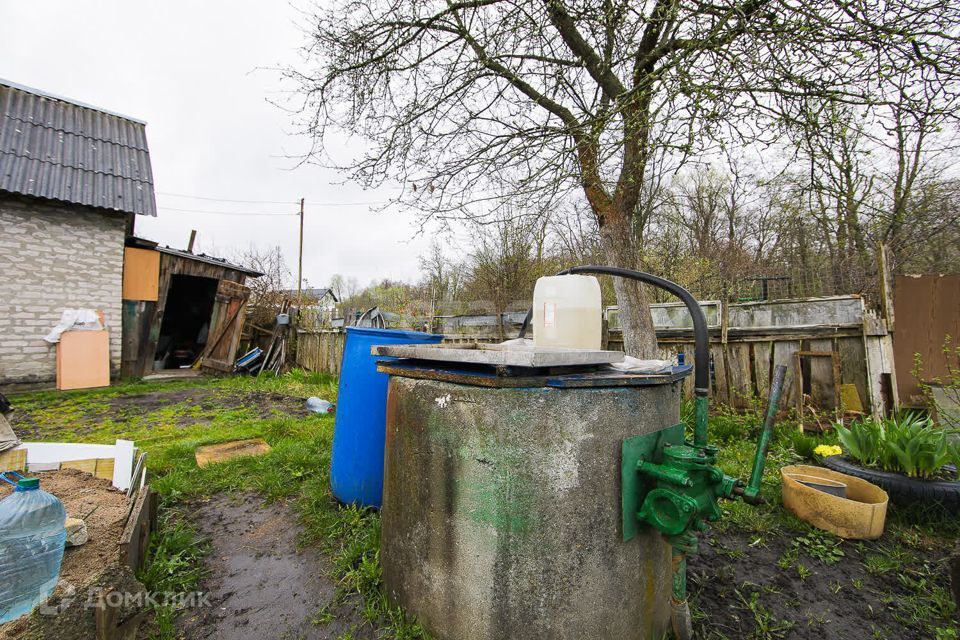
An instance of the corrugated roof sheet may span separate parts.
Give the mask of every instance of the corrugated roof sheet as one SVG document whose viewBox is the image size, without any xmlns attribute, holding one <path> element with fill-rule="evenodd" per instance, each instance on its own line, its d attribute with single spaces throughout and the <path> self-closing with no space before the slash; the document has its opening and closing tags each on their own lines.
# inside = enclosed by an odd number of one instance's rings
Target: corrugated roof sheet
<svg viewBox="0 0 960 640">
<path fill-rule="evenodd" d="M 264 273 L 239 265 L 231 263 L 224 259 L 204 254 L 195 254 L 165 246 L 156 246 L 156 251 L 186 259 L 198 261 L 217 266 L 241 272 L 252 277 L 262 277 Z"/>
<path fill-rule="evenodd" d="M 14 193 L 130 213 L 156 216 L 156 205 L 152 173 L 145 131 L 145 123 L 110 112 L 31 89 L 0 79 L 0 190 Z"/>
</svg>

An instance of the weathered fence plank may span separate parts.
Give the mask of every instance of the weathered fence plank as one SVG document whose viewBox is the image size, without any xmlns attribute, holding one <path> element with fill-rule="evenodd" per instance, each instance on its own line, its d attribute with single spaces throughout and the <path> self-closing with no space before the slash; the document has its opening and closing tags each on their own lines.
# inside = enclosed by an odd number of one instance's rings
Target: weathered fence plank
<svg viewBox="0 0 960 640">
<path fill-rule="evenodd" d="M 729 379 L 729 394 L 731 406 L 738 409 L 746 409 L 750 407 L 753 394 L 753 387 L 750 362 L 750 345 L 746 343 L 737 343 L 731 342 L 726 345 L 727 363 L 727 368 Z"/>
<path fill-rule="evenodd" d="M 729 404 L 728 381 L 726 367 L 726 361 L 724 353 L 724 346 L 721 344 L 711 344 L 711 360 L 713 364 L 714 376 L 712 389 L 714 401 L 723 404 Z"/>
<path fill-rule="evenodd" d="M 773 348 L 773 342 L 761 341 L 752 344 L 753 353 L 754 373 L 755 387 L 757 395 L 762 398 L 766 398 L 769 394 L 770 378 L 772 367 L 771 360 Z"/>
<path fill-rule="evenodd" d="M 865 350 L 863 338 L 848 337 L 835 339 L 837 353 L 840 359 L 841 379 L 842 384 L 851 384 L 855 386 L 861 403 L 864 407 L 869 407 L 869 400 Z"/>
<path fill-rule="evenodd" d="M 774 343 L 773 354 L 773 366 L 785 365 L 787 368 L 781 400 L 781 406 L 785 409 L 790 408 L 795 406 L 798 395 L 797 384 L 797 378 L 795 374 L 795 353 L 800 350 L 800 341 L 789 340 L 791 341 L 779 341 Z"/>
</svg>

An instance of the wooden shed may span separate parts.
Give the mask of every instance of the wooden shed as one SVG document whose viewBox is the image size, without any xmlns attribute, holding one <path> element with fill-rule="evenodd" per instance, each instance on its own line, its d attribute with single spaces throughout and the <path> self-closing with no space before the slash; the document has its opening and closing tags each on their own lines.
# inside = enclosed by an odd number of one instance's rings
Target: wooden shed
<svg viewBox="0 0 960 640">
<path fill-rule="evenodd" d="M 262 273 L 214 257 L 163 247 L 143 239 L 130 237 L 124 251 L 121 376 L 140 377 L 159 370 L 189 368 L 199 357 L 206 370 L 232 372 L 243 322 L 245 307 L 251 291 L 244 285 L 247 277 L 260 277 Z"/>
</svg>

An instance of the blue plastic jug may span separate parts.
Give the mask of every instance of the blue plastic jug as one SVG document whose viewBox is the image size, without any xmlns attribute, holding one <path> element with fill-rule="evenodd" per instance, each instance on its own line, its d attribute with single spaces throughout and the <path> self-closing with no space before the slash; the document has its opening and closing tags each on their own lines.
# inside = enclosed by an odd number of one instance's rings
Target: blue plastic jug
<svg viewBox="0 0 960 640">
<path fill-rule="evenodd" d="M 375 345 L 404 344 L 434 344 L 442 341 L 442 335 L 410 331 L 347 327 L 339 387 L 331 463 L 331 486 L 334 496 L 341 502 L 380 508 L 382 500 L 386 407 L 388 375 L 376 372 L 376 361 L 393 359 L 371 355 L 371 347 Z"/>
<path fill-rule="evenodd" d="M 20 479 L 12 494 L 0 502 L 0 623 L 8 622 L 30 612 L 37 605 L 49 597 L 57 584 L 67 536 L 65 525 L 66 515 L 64 507 L 58 498 L 40 489 L 38 478 Z"/>
</svg>

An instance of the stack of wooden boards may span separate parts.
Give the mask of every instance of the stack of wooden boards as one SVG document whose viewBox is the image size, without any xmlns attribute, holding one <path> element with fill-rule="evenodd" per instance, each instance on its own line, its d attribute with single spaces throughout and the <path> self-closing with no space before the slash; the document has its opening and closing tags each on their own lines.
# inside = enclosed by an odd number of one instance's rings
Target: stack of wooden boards
<svg viewBox="0 0 960 640">
<path fill-rule="evenodd" d="M 257 375 L 261 375 L 265 371 L 271 371 L 276 374 L 280 374 L 287 361 L 287 341 L 289 330 L 289 315 L 291 307 L 290 299 L 283 299 L 269 345 Z M 287 322 L 280 322 L 280 317 L 287 317 Z"/>
</svg>

